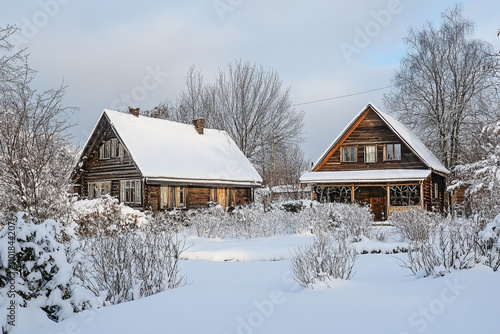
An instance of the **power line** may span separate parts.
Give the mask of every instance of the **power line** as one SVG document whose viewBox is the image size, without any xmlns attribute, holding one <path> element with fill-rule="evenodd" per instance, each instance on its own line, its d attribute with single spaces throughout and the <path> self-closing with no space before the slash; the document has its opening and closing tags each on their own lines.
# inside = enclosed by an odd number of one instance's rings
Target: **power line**
<svg viewBox="0 0 500 334">
<path fill-rule="evenodd" d="M 350 94 L 339 96 L 323 99 L 300 103 L 292 105 L 290 106 L 292 107 L 309 104 L 321 102 L 338 99 L 347 97 L 359 95 L 371 92 L 382 90 L 393 87 L 392 85 L 390 86 L 388 86 L 374 89 L 360 92 Z"/>
</svg>

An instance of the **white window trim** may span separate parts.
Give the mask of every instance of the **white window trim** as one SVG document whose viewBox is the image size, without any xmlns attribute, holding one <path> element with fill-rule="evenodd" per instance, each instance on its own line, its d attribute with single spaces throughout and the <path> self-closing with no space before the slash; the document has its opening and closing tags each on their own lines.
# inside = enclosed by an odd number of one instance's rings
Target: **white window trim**
<svg viewBox="0 0 500 334">
<path fill-rule="evenodd" d="M 367 163 L 376 163 L 377 161 L 377 145 L 366 145 L 364 151 L 364 162 Z M 374 152 L 374 157 L 375 157 L 374 161 L 368 161 L 367 156 L 367 148 L 369 147 L 374 147 L 375 151 Z"/>
<path fill-rule="evenodd" d="M 124 150 L 123 146 L 120 141 L 116 138 L 112 138 L 112 139 L 104 141 L 102 143 L 99 149 L 99 160 L 104 160 L 116 158 L 122 158 L 124 154 Z M 117 151 L 117 146 L 118 148 L 118 155 L 116 155 Z M 106 148 L 107 146 L 107 150 L 106 152 Z M 108 153 L 107 155 L 105 154 Z"/>
<path fill-rule="evenodd" d="M 160 203 L 161 209 L 182 209 L 187 207 L 187 194 L 188 188 L 180 186 L 162 186 L 160 192 Z M 183 205 L 181 205 L 181 187 L 182 189 L 182 193 Z M 173 200 L 172 198 L 173 195 Z"/>
<path fill-rule="evenodd" d="M 124 181 L 120 181 L 120 202 L 124 203 L 135 204 L 142 204 L 142 184 L 141 180 L 122 180 Z M 127 188 L 130 193 L 129 196 L 130 198 L 131 196 L 132 182 L 133 184 L 134 194 L 134 198 L 129 201 L 127 201 Z M 128 189 L 127 186 L 127 181 L 128 183 Z"/>
<path fill-rule="evenodd" d="M 88 199 L 91 199 L 98 198 L 104 195 L 110 195 L 111 193 L 111 181 L 95 181 L 93 182 L 88 182 Z"/>
</svg>

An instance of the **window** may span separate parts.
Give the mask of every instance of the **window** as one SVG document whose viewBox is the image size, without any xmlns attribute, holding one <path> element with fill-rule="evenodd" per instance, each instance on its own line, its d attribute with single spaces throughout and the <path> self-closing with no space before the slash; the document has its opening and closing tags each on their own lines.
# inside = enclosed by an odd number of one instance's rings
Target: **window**
<svg viewBox="0 0 500 334">
<path fill-rule="evenodd" d="M 439 187 L 438 183 L 434 183 L 434 198 L 437 199 L 439 198 Z"/>
<path fill-rule="evenodd" d="M 353 147 L 344 147 L 342 148 L 342 152 L 343 162 L 356 162 L 357 158 L 356 160 L 357 151 L 356 147 L 352 146 Z"/>
<path fill-rule="evenodd" d="M 339 187 L 315 187 L 314 189 L 315 195 L 315 199 L 320 202 L 325 203 L 331 202 L 338 203 L 351 203 L 351 199 L 352 189 L 350 186 L 341 186 Z"/>
<path fill-rule="evenodd" d="M 365 157 L 365 163 L 376 163 L 377 155 L 377 146 L 375 145 L 371 145 L 369 146 L 365 146 L 365 153 L 364 151 Z"/>
<path fill-rule="evenodd" d="M 103 142 L 99 150 L 99 159 L 107 159 L 119 157 L 123 157 L 123 147 L 116 137 L 112 139 Z"/>
<path fill-rule="evenodd" d="M 142 189 L 140 180 L 129 180 L 125 181 L 120 181 L 120 201 L 126 203 L 133 203 L 140 204 L 142 197 Z"/>
<path fill-rule="evenodd" d="M 89 182 L 88 185 L 88 198 L 91 199 L 97 198 L 102 196 L 106 194 L 110 194 L 111 192 L 111 181 L 101 181 L 99 182 Z"/>
<path fill-rule="evenodd" d="M 186 208 L 186 202 L 187 188 L 183 187 L 178 187 L 166 186 L 161 188 L 161 209 L 172 208 Z"/>
<path fill-rule="evenodd" d="M 176 187 L 177 198 L 176 199 L 176 206 L 180 208 L 184 208 L 186 206 L 185 203 L 186 196 L 185 189 L 184 187 Z"/>
<path fill-rule="evenodd" d="M 400 186 L 390 186 L 390 206 L 417 206 L 420 202 L 420 185 L 402 185 Z"/>
<path fill-rule="evenodd" d="M 401 160 L 401 144 L 386 144 L 385 146 L 385 150 L 384 154 L 385 160 L 392 161 L 397 160 Z"/>
</svg>

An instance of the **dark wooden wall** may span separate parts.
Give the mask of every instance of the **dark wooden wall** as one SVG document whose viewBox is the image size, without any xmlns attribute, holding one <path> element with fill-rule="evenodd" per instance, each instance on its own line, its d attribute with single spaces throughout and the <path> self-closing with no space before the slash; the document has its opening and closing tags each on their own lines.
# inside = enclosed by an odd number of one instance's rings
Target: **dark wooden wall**
<svg viewBox="0 0 500 334">
<path fill-rule="evenodd" d="M 187 200 L 187 204 L 189 209 L 192 209 L 205 208 L 209 205 L 206 204 L 210 201 L 210 188 L 199 188 L 191 187 L 188 189 Z"/>
<path fill-rule="evenodd" d="M 125 150 L 123 158 L 99 159 L 99 144 L 93 152 L 88 155 L 84 162 L 82 169 L 84 170 L 80 175 L 80 179 L 78 183 L 81 184 L 79 195 L 84 197 L 88 195 L 88 182 L 105 181 L 112 181 L 111 195 L 114 196 L 119 197 L 120 180 L 133 180 L 142 179 L 142 176 L 129 154 Z M 116 138 L 112 132 L 106 136 L 105 140 Z"/>
<path fill-rule="evenodd" d="M 342 144 L 328 160 L 319 171 L 359 170 L 379 169 L 424 169 L 428 167 L 403 143 L 400 140 L 376 113 L 370 110 L 362 121 L 358 125 L 354 131 L 348 136 Z M 384 161 L 384 145 L 390 143 L 401 143 L 402 156 L 400 161 Z M 342 146 L 357 146 L 357 162 L 341 162 L 341 151 Z M 377 163 L 364 163 L 364 146 L 377 144 Z"/>
<path fill-rule="evenodd" d="M 444 177 L 433 172 L 430 177 L 424 180 L 424 206 L 428 211 L 432 211 L 443 212 L 445 207 L 445 200 L 446 192 L 445 194 L 446 186 L 446 181 Z M 439 184 L 438 185 L 438 195 L 436 199 L 435 195 L 435 183 Z"/>
</svg>

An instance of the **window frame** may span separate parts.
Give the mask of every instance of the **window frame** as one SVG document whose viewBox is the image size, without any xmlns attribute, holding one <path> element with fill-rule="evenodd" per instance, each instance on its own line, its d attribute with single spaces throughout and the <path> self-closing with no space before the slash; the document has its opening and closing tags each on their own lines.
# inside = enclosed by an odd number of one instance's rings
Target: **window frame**
<svg viewBox="0 0 500 334">
<path fill-rule="evenodd" d="M 358 150 L 357 146 L 342 146 L 341 153 L 341 161 L 343 162 L 350 163 L 357 162 L 357 158 Z M 349 150 L 349 154 L 350 160 L 346 160 L 345 155 L 345 150 Z M 353 153 L 353 148 L 354 150 L 354 156 Z M 351 159 L 354 158 L 354 160 Z"/>
<path fill-rule="evenodd" d="M 162 186 L 160 189 L 160 209 L 182 209 L 187 208 L 187 187 L 181 186 Z"/>
<path fill-rule="evenodd" d="M 142 184 L 141 180 L 135 179 L 130 180 L 124 180 L 120 181 L 120 202 L 128 204 L 142 204 Z"/>
<path fill-rule="evenodd" d="M 102 142 L 102 143 L 99 149 L 99 160 L 106 160 L 116 158 L 122 158 L 124 154 L 124 151 L 123 146 L 120 141 L 116 138 L 112 138 L 110 139 Z"/>
<path fill-rule="evenodd" d="M 364 162 L 367 163 L 377 163 L 377 145 L 365 145 L 364 150 Z M 374 152 L 371 153 L 373 153 L 374 161 L 368 161 L 367 157 L 368 157 L 367 153 L 367 149 L 370 147 L 370 148 L 374 148 Z"/>
<path fill-rule="evenodd" d="M 90 199 L 100 198 L 102 196 L 111 194 L 111 181 L 94 181 L 92 182 L 88 182 L 87 186 L 88 188 L 88 194 L 87 198 Z"/>
<path fill-rule="evenodd" d="M 402 148 L 401 143 L 392 143 L 388 144 L 384 144 L 384 161 L 401 161 L 402 159 Z M 396 147 L 399 147 L 398 152 L 399 150 L 399 156 L 396 156 L 396 151 L 397 153 Z M 389 159 L 389 153 L 390 151 L 393 157 Z M 388 149 L 391 148 L 390 150 Z"/>
</svg>

